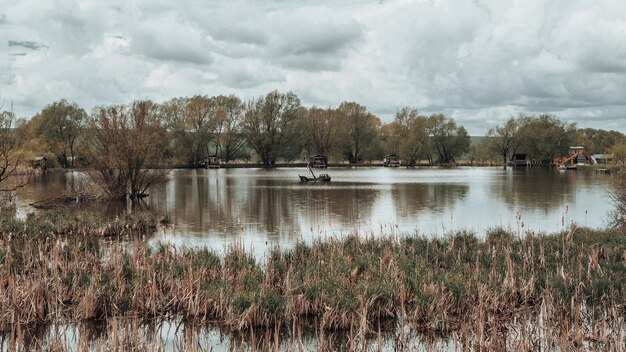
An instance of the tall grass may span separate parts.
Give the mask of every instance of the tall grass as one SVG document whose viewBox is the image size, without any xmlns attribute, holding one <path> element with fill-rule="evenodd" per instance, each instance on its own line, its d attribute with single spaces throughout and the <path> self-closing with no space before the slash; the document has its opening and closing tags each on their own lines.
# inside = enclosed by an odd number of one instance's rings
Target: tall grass
<svg viewBox="0 0 626 352">
<path fill-rule="evenodd" d="M 397 350 L 409 348 L 412 335 L 446 336 L 465 348 L 480 349 L 505 348 L 536 349 L 543 346 L 568 350 L 592 345 L 602 349 L 624 348 L 623 328 L 626 298 L 626 235 L 620 231 L 577 229 L 551 235 L 528 235 L 521 239 L 500 229 L 489 231 L 482 240 L 470 233 L 463 232 L 440 238 L 413 236 L 397 238 L 363 238 L 356 236 L 297 244 L 292 249 L 272 249 L 262 264 L 239 246 L 231 246 L 223 256 L 205 249 L 176 248 L 167 244 L 151 247 L 143 240 L 130 240 L 130 245 L 111 244 L 104 256 L 98 235 L 89 232 L 81 236 L 29 236 L 4 233 L 0 245 L 0 332 L 14 330 L 17 325 L 30 327 L 64 321 L 78 322 L 122 317 L 144 319 L 180 319 L 185 322 L 216 323 L 229 331 L 254 331 L 259 328 L 279 335 L 281 330 L 301 324 L 313 324 L 320 335 L 344 334 L 351 349 L 362 349 L 379 334 L 381 324 L 392 324 Z"/>
</svg>

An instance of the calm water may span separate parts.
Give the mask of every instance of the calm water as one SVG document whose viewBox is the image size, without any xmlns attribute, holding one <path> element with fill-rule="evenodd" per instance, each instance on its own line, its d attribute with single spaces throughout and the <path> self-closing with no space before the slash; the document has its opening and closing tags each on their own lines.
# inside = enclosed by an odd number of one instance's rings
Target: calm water
<svg viewBox="0 0 626 352">
<path fill-rule="evenodd" d="M 606 194 L 613 176 L 581 171 L 564 172 L 545 168 L 516 169 L 488 168 L 439 168 L 397 169 L 360 167 L 356 169 L 327 169 L 333 180 L 328 184 L 299 184 L 298 173 L 305 174 L 305 169 L 288 168 L 271 170 L 253 169 L 175 170 L 166 183 L 153 187 L 146 201 L 147 205 L 169 216 L 172 225 L 155 235 L 154 241 L 165 240 L 187 245 L 205 245 L 218 249 L 232 243 L 240 243 L 257 251 L 273 245 L 289 245 L 296 241 L 327 236 L 340 236 L 357 231 L 361 234 L 419 233 L 426 235 L 442 235 L 452 230 L 467 229 L 482 233 L 487 229 L 500 226 L 519 232 L 525 231 L 550 232 L 564 229 L 573 222 L 582 226 L 600 227 L 605 225 L 611 206 Z M 38 179 L 20 192 L 20 212 L 29 212 L 27 203 L 51 197 L 63 189 L 86 181 L 86 175 L 58 172 Z"/>
</svg>

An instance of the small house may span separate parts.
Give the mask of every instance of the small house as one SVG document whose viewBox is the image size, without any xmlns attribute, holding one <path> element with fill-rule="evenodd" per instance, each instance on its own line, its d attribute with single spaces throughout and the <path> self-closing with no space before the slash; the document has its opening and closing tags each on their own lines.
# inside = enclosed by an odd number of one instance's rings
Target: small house
<svg viewBox="0 0 626 352">
<path fill-rule="evenodd" d="M 327 168 L 328 164 L 328 160 L 326 156 L 320 155 L 315 155 L 307 158 L 307 163 L 310 167 L 317 168 Z"/>
<path fill-rule="evenodd" d="M 383 166 L 388 167 L 396 167 L 400 166 L 400 157 L 397 155 L 393 154 L 389 154 L 383 157 Z"/>
<path fill-rule="evenodd" d="M 593 154 L 592 158 L 595 159 L 596 162 L 600 164 L 609 164 L 613 163 L 614 156 L 612 155 L 614 154 Z"/>
<path fill-rule="evenodd" d="M 510 166 L 530 166 L 531 162 L 527 154 L 523 153 L 517 153 L 513 154 L 509 163 Z"/>
<path fill-rule="evenodd" d="M 215 155 L 210 155 L 205 158 L 205 163 L 204 163 L 206 168 L 220 168 L 221 160 L 219 156 Z"/>
</svg>

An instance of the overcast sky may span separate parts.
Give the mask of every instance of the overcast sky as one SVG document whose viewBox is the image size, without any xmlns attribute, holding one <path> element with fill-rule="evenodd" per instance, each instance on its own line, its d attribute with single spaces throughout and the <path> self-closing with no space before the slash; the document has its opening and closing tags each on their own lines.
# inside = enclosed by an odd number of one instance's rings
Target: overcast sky
<svg viewBox="0 0 626 352">
<path fill-rule="evenodd" d="M 189 1 L 153 0 L 77 1 L 1 0 L 12 4 L 0 7 L 0 98 L 13 102 L 17 115 L 29 117 L 51 102 L 63 98 L 76 102 L 89 111 L 95 105 L 130 102 L 135 99 L 165 100 L 176 96 L 234 94 L 249 100 L 275 89 L 297 93 L 305 106 L 334 106 L 347 99 L 359 102 L 388 122 L 401 106 L 413 106 L 423 113 L 443 112 L 455 118 L 473 135 L 482 135 L 491 126 L 521 112 L 551 112 L 580 126 L 626 131 L 626 0 L 550 0 L 540 1 L 466 0 L 450 1 L 338 0 Z"/>
</svg>

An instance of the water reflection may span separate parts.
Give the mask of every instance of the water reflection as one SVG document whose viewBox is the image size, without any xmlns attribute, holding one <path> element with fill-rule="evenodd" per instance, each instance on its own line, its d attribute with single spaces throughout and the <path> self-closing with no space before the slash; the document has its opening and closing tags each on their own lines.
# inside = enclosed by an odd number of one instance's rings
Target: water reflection
<svg viewBox="0 0 626 352">
<path fill-rule="evenodd" d="M 236 241 L 262 248 L 320 236 L 346 234 L 354 231 L 381 232 L 419 232 L 425 234 L 439 234 L 456 229 L 473 229 L 479 231 L 496 226 L 517 227 L 522 221 L 526 227 L 539 231 L 553 231 L 561 229 L 573 220 L 582 225 L 604 226 L 604 216 L 611 206 L 605 199 L 612 176 L 581 172 L 559 172 L 555 170 L 538 168 L 507 170 L 496 168 L 433 168 L 403 169 L 359 168 L 355 169 L 328 169 L 334 180 L 328 184 L 300 184 L 296 175 L 304 170 L 294 169 L 260 170 L 254 169 L 175 170 L 168 181 L 150 188 L 146 205 L 169 216 L 172 226 L 157 236 L 157 240 L 167 240 L 220 247 Z M 55 172 L 49 175 L 38 176 L 20 192 L 20 212 L 32 211 L 28 204 L 76 187 L 88 179 L 86 175 L 76 172 Z M 109 204 L 101 207 L 112 215 L 123 210 L 123 205 Z"/>
</svg>

